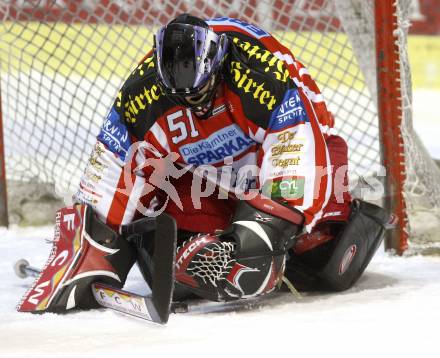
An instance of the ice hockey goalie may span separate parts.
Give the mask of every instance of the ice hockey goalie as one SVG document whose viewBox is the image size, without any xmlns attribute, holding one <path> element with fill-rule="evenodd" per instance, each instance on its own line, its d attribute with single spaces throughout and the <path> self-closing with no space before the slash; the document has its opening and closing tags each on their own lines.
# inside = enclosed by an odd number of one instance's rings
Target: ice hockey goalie
<svg viewBox="0 0 440 358">
<path fill-rule="evenodd" d="M 86 235 L 87 248 L 72 247 L 66 260 L 71 274 L 61 284 L 42 295 L 46 300 L 39 310 L 63 312 L 76 308 L 96 308 L 89 288 L 92 282 L 103 281 L 121 287 L 132 265 L 138 259 L 145 279 L 150 285 L 155 267 L 153 241 L 145 234 L 135 243 L 129 242 L 119 229 L 143 217 L 154 217 L 162 213 L 172 216 L 177 223 L 178 239 L 175 266 L 176 298 L 195 296 L 217 301 L 226 301 L 258 296 L 275 290 L 284 276 L 300 289 L 341 291 L 350 288 L 362 274 L 381 241 L 387 217 L 381 208 L 350 197 L 348 190 L 347 165 L 347 146 L 342 137 L 333 134 L 334 117 L 327 109 L 323 96 L 307 70 L 286 47 L 258 26 L 227 17 L 205 20 L 184 13 L 159 29 L 155 36 L 154 47 L 137 66 L 121 88 L 102 127 L 75 196 L 75 221 L 72 227 L 77 235 Z M 57 277 L 48 267 L 43 275 Z M 135 249 L 142 253 L 136 260 Z"/>
</svg>

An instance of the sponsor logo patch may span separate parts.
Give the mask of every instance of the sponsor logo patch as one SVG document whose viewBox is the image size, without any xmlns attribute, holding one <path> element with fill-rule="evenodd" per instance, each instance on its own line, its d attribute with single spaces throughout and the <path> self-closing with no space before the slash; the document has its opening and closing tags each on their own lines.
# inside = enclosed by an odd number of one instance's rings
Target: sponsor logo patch
<svg viewBox="0 0 440 358">
<path fill-rule="evenodd" d="M 269 197 L 274 198 L 279 198 L 289 200 L 295 200 L 303 198 L 304 194 L 305 178 L 298 176 L 299 177 L 281 178 L 276 178 L 272 180 L 267 181 L 263 187 L 263 193 Z"/>
<path fill-rule="evenodd" d="M 295 139 L 296 135 L 296 132 L 286 131 L 281 133 L 277 136 L 277 138 L 281 143 L 285 143 L 289 142 L 289 144 L 291 140 Z"/>
<path fill-rule="evenodd" d="M 104 123 L 98 136 L 98 140 L 107 146 L 109 150 L 119 156 L 123 160 L 125 160 L 126 155 L 132 143 L 129 137 L 129 134 L 126 127 L 120 120 L 120 116 L 113 107 Z"/>
<path fill-rule="evenodd" d="M 272 146 L 271 151 L 271 153 L 273 157 L 282 155 L 285 153 L 300 153 L 304 146 L 304 144 L 279 144 L 281 145 L 276 145 Z"/>
<path fill-rule="evenodd" d="M 185 161 L 189 164 L 200 165 L 217 163 L 223 161 L 223 159 L 229 156 L 236 156 L 242 153 L 255 143 L 255 142 L 246 135 L 243 132 L 237 125 L 232 124 L 214 133 L 207 138 L 200 140 L 196 142 L 184 145 L 179 148 L 180 153 Z"/>
<path fill-rule="evenodd" d="M 101 172 L 108 167 L 104 164 L 103 163 L 102 159 L 101 161 L 101 156 L 104 151 L 104 146 L 101 142 L 97 142 L 92 153 L 89 158 L 89 165 L 93 167 L 97 172 Z"/>
<path fill-rule="evenodd" d="M 272 163 L 273 167 L 280 167 L 284 169 L 289 167 L 296 166 L 300 165 L 301 161 L 301 157 L 299 156 L 295 156 L 297 157 L 287 158 L 277 158 L 272 160 Z"/>
<path fill-rule="evenodd" d="M 259 83 L 255 79 L 251 77 L 251 71 L 249 68 L 245 68 L 240 62 L 236 61 L 231 61 L 231 67 L 230 71 L 232 75 L 232 79 L 235 83 L 238 89 L 239 89 L 245 93 L 249 93 L 256 102 L 266 106 L 267 110 L 272 110 L 277 101 L 276 96 L 265 87 L 265 82 Z"/>
<path fill-rule="evenodd" d="M 269 51 L 262 48 L 256 45 L 252 45 L 252 44 L 246 41 L 241 41 L 239 38 L 235 37 L 233 39 L 233 43 L 239 46 L 245 53 L 249 59 L 255 59 L 267 67 L 264 68 L 264 72 L 273 74 L 275 79 L 282 82 L 286 82 L 289 77 L 289 73 L 288 69 L 284 66 L 284 62 Z"/>
<path fill-rule="evenodd" d="M 284 97 L 282 104 L 275 109 L 272 114 L 270 121 L 269 128 L 276 131 L 280 130 L 297 125 L 302 122 L 309 122 L 309 119 L 303 104 L 301 100 L 297 89 L 287 91 Z"/>
</svg>

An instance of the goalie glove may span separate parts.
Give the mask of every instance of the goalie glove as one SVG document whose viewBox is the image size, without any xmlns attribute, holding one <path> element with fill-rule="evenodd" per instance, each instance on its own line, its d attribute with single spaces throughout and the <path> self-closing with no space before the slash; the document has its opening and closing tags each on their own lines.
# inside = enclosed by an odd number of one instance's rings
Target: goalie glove
<svg viewBox="0 0 440 358">
<path fill-rule="evenodd" d="M 58 210 L 56 216 L 55 235 L 52 251 L 48 261 L 38 278 L 19 304 L 17 310 L 23 312 L 51 312 L 64 313 L 73 309 L 89 309 L 101 307 L 93 297 L 91 287 L 92 283 L 97 282 L 106 283 L 120 289 L 124 284 L 129 271 L 135 261 L 135 252 L 129 243 L 97 218 L 90 207 L 80 204 Z"/>
<path fill-rule="evenodd" d="M 283 275 L 285 266 L 285 257 L 287 249 L 291 247 L 303 224 L 303 215 L 293 208 L 284 206 L 271 200 L 260 196 L 252 200 L 239 202 L 230 227 L 219 235 L 212 235 L 208 234 L 194 236 L 178 248 L 176 259 L 176 280 L 197 295 L 215 301 L 228 301 L 237 299 L 255 297 L 273 291 Z"/>
</svg>

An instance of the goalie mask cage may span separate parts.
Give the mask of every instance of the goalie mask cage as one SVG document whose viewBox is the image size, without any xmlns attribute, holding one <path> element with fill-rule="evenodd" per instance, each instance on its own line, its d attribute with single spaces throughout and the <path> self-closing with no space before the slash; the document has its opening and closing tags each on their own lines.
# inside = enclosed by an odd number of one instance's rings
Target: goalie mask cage
<svg viewBox="0 0 440 358">
<path fill-rule="evenodd" d="M 401 254 L 408 246 L 417 251 L 436 248 L 434 223 L 438 223 L 440 196 L 439 188 L 440 174 L 412 128 L 411 81 L 406 48 L 411 0 L 225 0 L 211 1 L 189 0 L 159 0 L 155 1 L 131 0 L 56 0 L 13 0 L 0 3 L 0 51 L 1 97 L 5 154 L 0 159 L 0 179 L 5 177 L 5 163 L 10 206 L 30 201 L 26 189 L 33 189 L 31 197 L 48 195 L 31 188 L 48 188 L 67 200 L 76 188 L 101 124 L 112 104 L 117 91 L 132 69 L 151 47 L 155 30 L 183 11 L 204 18 L 228 16 L 256 24 L 270 32 L 306 65 L 322 91 L 329 108 L 335 115 L 337 132 L 348 141 L 351 184 L 354 194 L 369 199 L 381 199 L 388 210 L 400 216 L 399 224 L 387 240 L 386 245 Z M 386 185 L 384 194 L 377 179 Z M 6 192 L 2 186 L 0 196 Z M 4 148 L 0 140 L 0 152 Z"/>
</svg>

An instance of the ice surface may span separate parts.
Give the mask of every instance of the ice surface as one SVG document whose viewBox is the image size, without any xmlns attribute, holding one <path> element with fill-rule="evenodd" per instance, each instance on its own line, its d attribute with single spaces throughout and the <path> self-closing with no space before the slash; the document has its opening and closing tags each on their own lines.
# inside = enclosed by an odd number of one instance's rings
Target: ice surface
<svg viewBox="0 0 440 358">
<path fill-rule="evenodd" d="M 23 280 L 15 277 L 12 266 L 20 258 L 26 258 L 35 266 L 40 267 L 46 262 L 51 246 L 44 241 L 52 238 L 52 227 L 38 228 L 14 228 L 0 231 L 0 357 L 133 357 L 237 357 L 369 357 L 438 357 L 438 327 L 440 320 L 440 258 L 415 256 L 402 258 L 389 256 L 381 250 L 375 257 L 360 281 L 354 288 L 344 293 L 307 295 L 299 302 L 288 294 L 239 308 L 235 305 L 225 307 L 214 304 L 196 308 L 193 313 L 172 315 L 167 327 L 156 326 L 106 310 L 76 313 L 62 316 L 53 314 L 37 315 L 17 313 L 14 308 L 33 281 L 29 278 Z M 439 111 L 432 108 L 440 99 L 440 92 L 419 90 L 414 93 L 414 126 L 433 156 L 440 159 L 440 124 Z M 147 291 L 138 272 L 134 270 L 129 277 L 126 288 L 141 293 Z"/>
<path fill-rule="evenodd" d="M 223 312 L 215 312 L 218 304 L 196 309 L 194 313 L 171 315 L 169 323 L 166 327 L 155 326 L 140 320 L 104 310 L 100 310 L 63 315 L 46 314 L 36 315 L 15 312 L 15 307 L 33 280 L 15 278 L 12 267 L 15 261 L 22 257 L 27 258 L 33 266 L 41 267 L 47 259 L 51 246 L 44 241 L 52 236 L 52 227 L 23 229 L 14 228 L 0 232 L 0 280 L 2 288 L 0 292 L 0 357 L 134 357 L 157 357 L 161 356 L 198 357 L 309 357 L 332 356 L 385 357 L 387 353 L 400 357 L 405 356 L 431 357 L 438 356 L 437 329 L 440 318 L 440 258 L 414 256 L 403 258 L 391 257 L 381 252 L 375 257 L 360 282 L 352 289 L 344 293 L 307 295 L 297 302 L 289 293 L 247 307 L 231 309 L 222 307 Z M 140 293 L 146 290 L 137 271 L 129 275 L 127 288 Z"/>
</svg>

